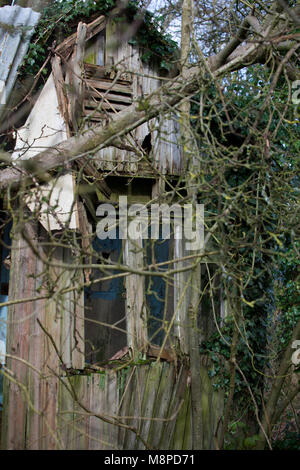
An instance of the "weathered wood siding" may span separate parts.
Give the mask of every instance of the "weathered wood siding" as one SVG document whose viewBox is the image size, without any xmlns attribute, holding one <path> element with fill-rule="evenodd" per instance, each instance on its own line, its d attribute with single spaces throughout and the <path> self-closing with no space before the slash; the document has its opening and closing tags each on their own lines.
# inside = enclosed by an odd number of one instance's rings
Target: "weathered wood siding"
<svg viewBox="0 0 300 470">
<path fill-rule="evenodd" d="M 104 171 L 113 171 L 123 173 L 139 173 L 142 177 L 142 172 L 154 175 L 158 172 L 177 175 L 182 171 L 181 151 L 178 140 L 180 135 L 176 116 L 166 113 L 157 119 L 153 119 L 132 131 L 128 141 L 131 145 L 137 148 L 142 145 L 144 139 L 150 132 L 152 137 L 152 152 L 150 156 L 150 165 L 145 157 L 139 157 L 136 153 L 114 147 L 109 147 L 99 151 L 95 156 L 96 165 Z M 105 54 L 106 60 L 106 67 L 114 66 L 121 74 L 125 81 L 123 85 L 132 90 L 132 101 L 148 96 L 162 84 L 157 71 L 154 67 L 142 62 L 141 58 L 142 54 L 137 47 L 129 44 L 118 24 L 112 20 L 108 20 L 106 28 Z M 113 104 L 116 112 L 127 104 L 129 94 L 126 95 L 123 103 Z M 103 102 L 103 109 L 109 110 L 108 102 Z M 98 120 L 102 121 L 98 112 Z M 117 89 L 117 83 L 113 86 Z M 126 78 L 130 81 L 126 83 Z"/>
<path fill-rule="evenodd" d="M 21 233 L 15 233 L 13 240 L 9 300 L 21 299 L 8 307 L 7 362 L 5 372 L 2 447 L 8 449 L 190 449 L 192 445 L 191 426 L 191 398 L 188 369 L 174 362 L 145 362 L 138 360 L 147 342 L 146 315 L 140 315 L 144 310 L 144 278 L 136 274 L 128 275 L 125 282 L 127 290 L 126 322 L 129 346 L 133 349 L 134 364 L 126 366 L 120 361 L 120 370 L 95 370 L 88 375 L 84 369 L 85 347 L 83 291 L 77 288 L 82 284 L 82 275 L 74 270 L 63 270 L 59 264 L 76 262 L 70 250 L 59 246 L 48 251 L 39 247 L 41 227 L 36 223 L 27 226 L 30 239 L 42 256 L 37 256 L 28 245 Z M 130 134 L 130 144 L 138 148 L 148 134 L 152 134 L 152 149 L 148 163 L 134 152 L 113 147 L 99 151 L 94 158 L 99 170 L 156 178 L 155 191 L 159 196 L 161 183 L 159 173 L 175 175 L 182 171 L 181 153 L 177 140 L 179 135 L 176 117 L 167 114 L 140 126 Z M 139 50 L 123 39 L 116 25 L 109 21 L 106 29 L 105 56 L 107 62 L 121 69 L 124 81 L 130 84 L 133 100 L 145 97 L 160 86 L 160 81 L 154 69 L 142 63 Z M 209 365 L 198 364 L 203 386 L 201 393 L 204 429 L 204 449 L 214 449 L 214 437 L 223 409 L 223 393 L 215 390 L 208 373 Z M 174 299 L 175 323 L 180 325 L 174 333 L 179 337 L 183 352 L 187 352 L 185 338 L 189 290 L 186 284 L 189 273 L 178 273 L 174 280 Z M 63 93 L 63 72 L 59 61 L 53 60 L 52 92 L 55 87 L 58 100 L 55 106 L 63 117 L 67 136 L 71 133 L 72 123 L 68 116 L 67 96 Z M 131 243 L 126 242 L 124 263 L 132 267 L 142 268 L 142 252 L 136 253 Z M 31 297 L 47 295 L 52 287 L 52 298 L 21 302 Z M 186 254 L 179 243 L 175 243 L 175 256 L 180 257 Z M 98 32 L 104 30 L 104 18 L 93 24 Z M 66 40 L 68 59 L 73 52 L 69 42 L 75 41 L 76 35 L 70 41 Z M 87 39 L 91 38 L 91 27 L 87 27 Z M 115 102 L 121 92 L 116 88 L 114 98 Z M 42 260 L 46 256 L 51 262 L 50 266 Z M 186 263 L 181 260 L 179 268 Z"/>
<path fill-rule="evenodd" d="M 9 294 L 9 300 L 19 299 L 21 302 L 8 306 L 7 325 L 7 358 L 4 379 L 4 389 L 2 445 L 8 449 L 40 448 L 39 437 L 55 427 L 58 388 L 56 376 L 62 372 L 61 366 L 62 362 L 68 367 L 82 368 L 84 364 L 83 334 L 84 330 L 83 297 L 75 290 L 71 290 L 63 295 L 51 298 L 31 301 L 25 299 L 47 295 L 44 280 L 46 266 L 40 257 L 36 256 L 21 234 L 16 232 L 13 236 L 11 255 L 11 268 Z M 49 277 L 48 282 L 59 283 L 62 289 L 72 287 L 72 282 L 77 282 L 74 276 L 68 275 L 68 271 L 62 272 L 61 268 L 49 267 L 47 273 Z M 44 251 L 39 246 L 38 223 L 25 226 L 31 241 L 44 257 Z M 70 252 L 66 249 L 57 248 L 50 258 L 52 263 L 64 261 L 72 263 Z M 55 433 L 47 442 L 50 449 L 56 446 Z M 58 352 L 53 348 L 52 340 L 57 346 Z M 43 332 L 42 327 L 48 332 L 48 336 Z"/>
<path fill-rule="evenodd" d="M 11 437 L 7 448 L 47 449 L 52 448 L 82 450 L 142 449 L 181 450 L 191 449 L 192 441 L 190 388 L 188 381 L 188 370 L 183 366 L 177 368 L 173 363 L 161 362 L 142 365 L 129 366 L 119 371 L 107 370 L 92 374 L 55 378 L 55 393 L 58 397 L 55 413 L 51 422 L 46 421 L 44 410 L 40 409 L 40 415 L 31 413 L 25 400 L 23 404 L 28 431 L 25 439 L 24 428 L 19 429 L 19 438 L 11 420 L 5 425 L 7 430 L 13 429 L 15 440 Z M 199 371 L 204 383 L 202 400 L 204 421 L 205 449 L 214 449 L 213 437 L 223 410 L 223 393 L 214 390 L 205 367 L 200 366 Z M 38 432 L 38 428 L 43 429 L 43 433 Z"/>
</svg>

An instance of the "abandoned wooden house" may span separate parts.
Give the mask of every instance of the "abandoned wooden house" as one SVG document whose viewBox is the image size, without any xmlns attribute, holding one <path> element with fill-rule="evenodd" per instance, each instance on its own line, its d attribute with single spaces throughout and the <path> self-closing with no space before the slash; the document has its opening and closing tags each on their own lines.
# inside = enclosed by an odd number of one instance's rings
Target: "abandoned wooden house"
<svg viewBox="0 0 300 470">
<path fill-rule="evenodd" d="M 1 202 L 1 249 L 0 294 L 1 328 L 3 393 L 1 442 L 4 449 L 192 449 L 192 412 L 188 357 L 185 348 L 188 314 L 188 263 L 183 241 L 171 236 L 169 240 L 158 239 L 153 243 L 144 239 L 100 239 L 96 236 L 98 204 L 110 203 L 119 209 L 119 196 L 126 196 L 129 204 L 145 204 L 159 201 L 161 194 L 172 190 L 185 170 L 181 152 L 179 122 L 172 113 L 166 113 L 139 126 L 124 138 L 90 155 L 85 155 L 46 182 L 21 189 L 17 195 L 3 195 Z M 52 49 L 51 71 L 24 125 L 18 130 L 13 159 L 29 159 L 35 154 L 92 127 L 109 121 L 118 113 L 159 87 L 163 80 L 156 65 L 144 63 L 139 46 L 132 43 L 113 17 L 100 15 L 88 23 L 79 22 L 77 30 Z M 212 449 L 223 407 L 222 392 L 215 389 L 209 375 L 209 366 L 205 361 L 198 365 L 202 380 L 203 435 L 206 449 Z M 213 330 L 213 322 L 202 306 L 202 328 L 207 334 Z M 9 224 L 3 224 L 4 215 L 9 213 L 8 204 L 21 216 Z M 140 272 L 152 267 L 158 275 L 149 277 Z M 170 269 L 168 282 L 161 274 Z"/>
</svg>

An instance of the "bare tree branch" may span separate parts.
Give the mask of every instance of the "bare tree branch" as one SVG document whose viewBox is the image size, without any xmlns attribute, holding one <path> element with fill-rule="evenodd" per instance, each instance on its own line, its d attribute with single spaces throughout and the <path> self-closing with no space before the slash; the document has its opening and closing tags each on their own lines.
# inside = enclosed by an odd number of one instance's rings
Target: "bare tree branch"
<svg viewBox="0 0 300 470">
<path fill-rule="evenodd" d="M 195 94 L 203 83 L 203 76 L 206 68 L 201 64 L 191 67 L 184 80 L 179 76 L 162 86 L 150 95 L 134 103 L 125 110 L 121 111 L 114 116 L 112 121 L 106 125 L 97 126 L 81 135 L 74 136 L 61 143 L 54 148 L 48 149 L 38 154 L 29 160 L 14 162 L 13 167 L 5 169 L 0 172 L 0 190 L 10 185 L 18 185 L 22 181 L 30 182 L 32 175 L 48 179 L 47 172 L 58 167 L 65 167 L 68 163 L 112 144 L 115 139 L 126 134 L 137 127 L 160 114 L 164 113 L 187 97 Z M 250 63 L 261 62 L 268 49 L 268 44 L 253 44 L 239 45 L 245 33 L 245 27 L 242 26 L 238 35 L 221 52 L 207 60 L 207 66 L 214 78 L 218 78 L 230 71 L 237 70 Z M 249 17 L 245 23 L 254 26 L 258 31 L 258 25 L 254 18 Z M 260 33 L 264 36 L 271 31 L 268 30 Z"/>
</svg>

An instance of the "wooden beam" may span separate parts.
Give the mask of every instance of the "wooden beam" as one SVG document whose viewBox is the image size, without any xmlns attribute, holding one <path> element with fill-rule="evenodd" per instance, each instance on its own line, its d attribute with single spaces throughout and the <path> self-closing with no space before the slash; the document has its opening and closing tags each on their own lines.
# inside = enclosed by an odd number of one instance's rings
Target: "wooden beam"
<svg viewBox="0 0 300 470">
<path fill-rule="evenodd" d="M 86 100 L 84 101 L 85 113 L 87 112 L 87 108 L 91 108 L 91 110 L 95 110 L 95 109 L 99 108 L 99 110 L 103 109 L 112 113 L 115 111 L 120 111 L 126 109 L 128 106 L 128 104 L 113 103 L 113 102 L 106 103 L 105 101 L 100 105 L 100 99 L 99 102 L 92 100 Z"/>
<path fill-rule="evenodd" d="M 64 80 L 63 73 L 61 65 L 61 59 L 57 54 L 51 59 L 52 71 L 58 101 L 60 113 L 64 120 L 66 127 L 67 136 L 69 137 L 71 136 L 70 127 L 70 119 L 68 111 L 68 104 L 66 94 L 64 88 Z"/>
<path fill-rule="evenodd" d="M 128 106 L 132 104 L 132 97 L 127 95 L 114 93 L 116 92 L 115 91 L 112 87 L 112 93 L 108 92 L 109 93 L 105 92 L 105 100 L 108 100 L 113 103 L 116 102 L 121 103 Z M 101 102 L 101 94 L 104 98 L 104 92 L 103 94 L 98 92 L 98 90 L 87 90 L 85 95 L 86 99 L 89 99 L 89 101 L 94 98 L 98 99 L 93 101 L 92 102 L 92 103 L 99 102 L 97 103 Z"/>
<path fill-rule="evenodd" d="M 88 89 L 89 85 L 91 87 L 102 90 L 108 90 L 117 93 L 122 93 L 127 95 L 132 96 L 132 90 L 131 86 L 129 82 L 127 83 L 122 82 L 122 83 L 118 81 L 115 83 L 110 79 L 106 79 L 102 78 L 101 81 L 99 78 L 98 80 L 93 78 L 94 79 L 86 79 L 86 84 Z"/>
<path fill-rule="evenodd" d="M 141 352 L 146 352 L 148 338 L 147 325 L 147 317 L 145 305 L 145 280 L 143 276 L 134 274 L 129 274 L 126 278 L 126 315 L 128 342 L 127 341 L 128 346 L 132 348 L 134 356 Z M 125 239 L 124 263 L 132 268 L 141 269 L 143 268 L 143 254 L 142 237 L 135 240 Z"/>
<path fill-rule="evenodd" d="M 75 45 L 72 56 L 70 60 L 66 75 L 66 82 L 68 93 L 68 114 L 70 117 L 74 133 L 78 133 L 78 122 L 82 115 L 84 90 L 83 77 L 83 62 L 85 51 L 85 44 L 87 33 L 87 25 L 81 22 L 78 25 Z"/>
<path fill-rule="evenodd" d="M 67 38 L 60 44 L 56 47 L 55 52 L 61 55 L 64 59 L 68 59 L 73 49 L 75 43 L 77 39 L 77 32 Z M 107 21 L 106 17 L 102 15 L 92 22 L 87 25 L 86 40 L 87 41 L 103 30 L 106 26 Z"/>
<path fill-rule="evenodd" d="M 112 77 L 112 66 L 110 65 L 102 66 L 93 64 L 85 63 L 84 64 L 85 77 L 88 79 L 103 79 L 101 78 L 111 79 Z M 130 73 L 126 72 L 119 75 L 118 76 L 118 82 L 124 82 L 125 86 L 127 84 L 132 84 L 132 77 Z"/>
</svg>

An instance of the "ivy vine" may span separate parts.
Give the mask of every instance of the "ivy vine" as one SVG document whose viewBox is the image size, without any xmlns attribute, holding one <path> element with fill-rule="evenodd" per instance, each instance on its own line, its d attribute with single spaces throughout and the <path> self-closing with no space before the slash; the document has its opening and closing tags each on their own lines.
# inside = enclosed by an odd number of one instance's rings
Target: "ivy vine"
<svg viewBox="0 0 300 470">
<path fill-rule="evenodd" d="M 177 50 L 177 44 L 172 40 L 170 36 L 161 32 L 161 27 L 162 19 L 156 17 L 153 13 L 140 9 L 139 0 L 124 1 L 124 8 L 120 9 L 120 3 L 115 0 L 64 0 L 63 2 L 56 0 L 42 11 L 42 15 L 30 44 L 28 52 L 24 59 L 19 75 L 36 75 L 45 61 L 54 42 L 58 44 L 75 31 L 79 21 L 90 22 L 101 14 L 110 14 L 114 16 L 115 21 L 131 23 L 137 19 L 140 25 L 134 35 L 129 41 L 130 44 L 136 45 L 140 48 L 142 53 L 141 58 L 145 62 L 158 64 L 161 73 L 168 72 L 174 59 L 174 55 Z M 44 75 L 49 75 L 49 70 L 46 66 L 41 73 Z"/>
</svg>

